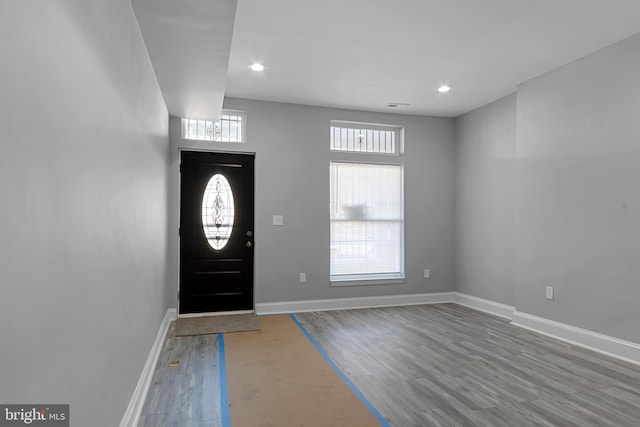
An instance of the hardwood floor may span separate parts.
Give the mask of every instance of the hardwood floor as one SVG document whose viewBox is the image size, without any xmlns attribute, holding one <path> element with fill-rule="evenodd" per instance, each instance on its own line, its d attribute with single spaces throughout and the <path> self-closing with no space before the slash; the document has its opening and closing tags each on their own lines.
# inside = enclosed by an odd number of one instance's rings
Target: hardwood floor
<svg viewBox="0 0 640 427">
<path fill-rule="evenodd" d="M 395 427 L 425 426 L 633 426 L 640 427 L 640 367 L 509 325 L 508 321 L 454 304 L 301 313 L 294 315 L 332 359 L 385 418 Z M 170 328 L 147 398 L 139 425 L 147 427 L 176 426 L 221 426 L 217 336 L 174 337 Z M 167 367 L 170 360 L 181 360 L 178 368 Z"/>
<path fill-rule="evenodd" d="M 139 427 L 223 427 L 220 405 L 221 401 L 217 335 L 207 335 L 178 337 L 174 335 L 174 321 L 170 327 L 161 352 L 138 424 Z M 176 368 L 168 366 L 171 361 L 180 361 Z"/>
<path fill-rule="evenodd" d="M 505 320 L 453 304 L 436 305 L 295 314 L 297 318 L 378 410 L 395 426 L 640 426 L 640 367 L 512 326 Z"/>
</svg>

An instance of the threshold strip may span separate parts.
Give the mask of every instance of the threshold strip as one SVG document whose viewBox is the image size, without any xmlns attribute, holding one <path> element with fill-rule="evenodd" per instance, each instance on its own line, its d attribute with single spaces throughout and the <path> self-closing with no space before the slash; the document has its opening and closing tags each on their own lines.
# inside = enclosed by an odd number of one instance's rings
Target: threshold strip
<svg viewBox="0 0 640 427">
<path fill-rule="evenodd" d="M 325 360 L 347 385 L 383 427 L 392 427 L 391 425 L 364 395 L 341 370 L 302 324 L 297 319 L 294 314 L 289 314 L 290 317 L 314 346 Z"/>
</svg>

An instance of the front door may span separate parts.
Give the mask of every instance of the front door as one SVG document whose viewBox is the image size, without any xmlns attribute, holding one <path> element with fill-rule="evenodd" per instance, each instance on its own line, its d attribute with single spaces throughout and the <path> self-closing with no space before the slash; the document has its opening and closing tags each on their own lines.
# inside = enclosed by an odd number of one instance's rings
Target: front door
<svg viewBox="0 0 640 427">
<path fill-rule="evenodd" d="M 181 314 L 226 311 L 253 310 L 254 176 L 254 155 L 183 151 L 181 155 L 180 274 L 179 310 Z"/>
</svg>

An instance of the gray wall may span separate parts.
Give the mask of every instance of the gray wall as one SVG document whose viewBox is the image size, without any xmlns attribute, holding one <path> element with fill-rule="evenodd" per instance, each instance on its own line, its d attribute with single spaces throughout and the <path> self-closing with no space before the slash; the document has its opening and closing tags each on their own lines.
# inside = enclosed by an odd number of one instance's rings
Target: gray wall
<svg viewBox="0 0 640 427">
<path fill-rule="evenodd" d="M 178 207 L 177 180 L 178 148 L 185 148 L 255 152 L 256 156 L 256 182 L 255 271 L 256 303 L 317 299 L 451 291 L 453 278 L 453 239 L 454 123 L 453 119 L 371 113 L 239 99 L 226 99 L 224 107 L 247 111 L 247 144 L 206 143 L 180 140 L 180 119 L 171 118 L 172 159 L 172 203 L 171 220 L 177 230 Z M 401 125 L 405 127 L 406 151 L 402 157 L 405 162 L 406 278 L 405 284 L 367 286 L 331 287 L 329 280 L 329 228 L 328 224 L 329 158 L 329 122 L 334 119 Z M 172 235 L 172 296 L 178 291 L 177 236 L 175 231 Z M 273 214 L 284 214 L 284 226 L 271 226 Z M 423 268 L 431 268 L 431 279 L 423 279 Z M 299 283 L 299 272 L 307 273 L 307 283 Z"/>
<path fill-rule="evenodd" d="M 0 403 L 71 403 L 71 426 L 113 426 L 120 423 L 169 302 L 165 274 L 167 244 L 168 116 L 129 1 L 86 0 L 73 2 L 2 2 L 0 9 L 0 191 L 2 202 L 0 217 Z"/>
<path fill-rule="evenodd" d="M 517 232 L 517 310 L 634 342 L 640 342 L 640 313 L 638 306 L 640 295 L 640 119 L 640 36 L 637 35 L 519 86 L 517 98 L 517 146 L 518 168 Z M 544 299 L 544 286 L 555 286 L 555 301 Z"/>
<path fill-rule="evenodd" d="M 520 85 L 516 93 L 456 119 L 456 277 L 454 290 L 515 306 L 520 311 L 633 342 L 640 342 L 640 315 L 636 307 L 640 294 L 637 278 L 640 274 L 640 138 L 640 79 L 640 34 Z M 554 286 L 555 300 L 545 300 L 545 286 Z"/>
<path fill-rule="evenodd" d="M 515 302 L 516 253 L 515 242 L 515 204 L 516 186 L 515 182 L 516 126 L 516 96 L 514 94 L 456 118 L 456 203 L 455 254 L 456 266 L 455 291 L 513 306 Z"/>
</svg>

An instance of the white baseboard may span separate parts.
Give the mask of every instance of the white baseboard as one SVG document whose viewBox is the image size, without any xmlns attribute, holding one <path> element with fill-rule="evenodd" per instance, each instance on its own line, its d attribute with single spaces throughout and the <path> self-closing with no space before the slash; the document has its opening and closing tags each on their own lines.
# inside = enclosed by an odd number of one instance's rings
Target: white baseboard
<svg viewBox="0 0 640 427">
<path fill-rule="evenodd" d="M 576 345 L 610 356 L 632 363 L 640 365 L 640 344 L 630 342 L 576 327 L 521 312 L 515 311 L 513 317 L 511 324 L 520 327 Z"/>
<path fill-rule="evenodd" d="M 442 292 L 440 293 L 433 293 L 366 297 L 310 300 L 263 303 L 256 303 L 256 313 L 260 315 L 281 314 L 300 312 L 337 310 L 359 308 L 367 308 L 426 304 L 447 303 L 453 302 L 451 292 Z"/>
<path fill-rule="evenodd" d="M 488 313 L 497 316 L 511 320 L 515 309 L 515 307 L 492 301 L 457 292 L 453 292 L 453 302 L 470 308 Z"/>
<path fill-rule="evenodd" d="M 120 423 L 120 427 L 136 427 L 138 423 L 158 359 L 160 355 L 165 338 L 171 322 L 177 318 L 177 313 L 176 309 L 168 309 L 163 319 L 152 347 L 142 372 L 127 409 Z"/>
</svg>

